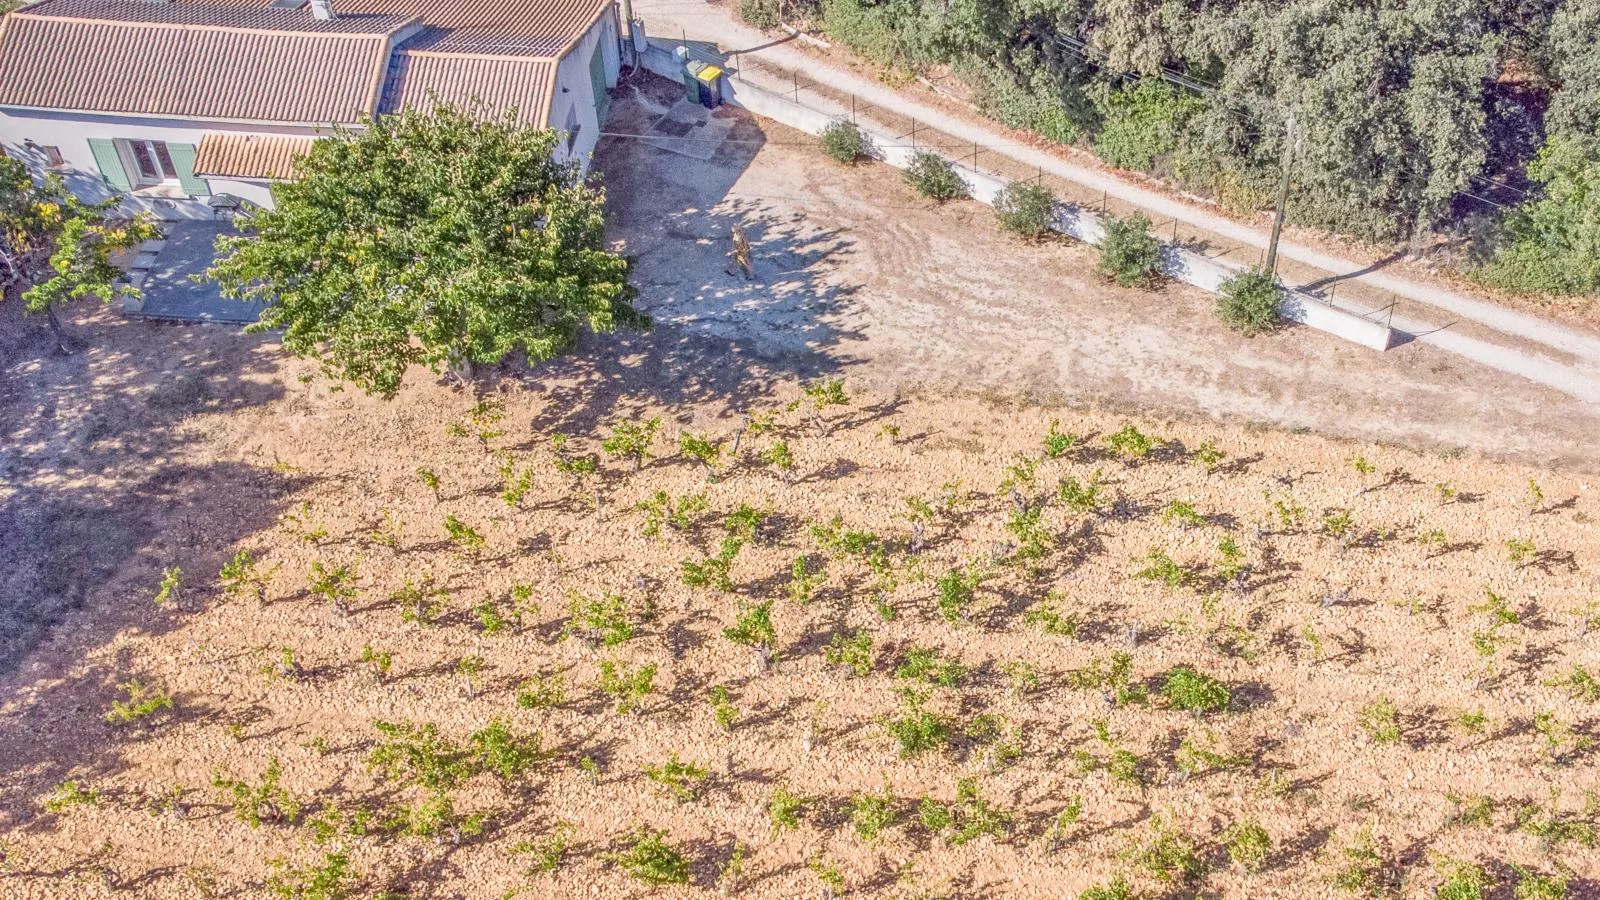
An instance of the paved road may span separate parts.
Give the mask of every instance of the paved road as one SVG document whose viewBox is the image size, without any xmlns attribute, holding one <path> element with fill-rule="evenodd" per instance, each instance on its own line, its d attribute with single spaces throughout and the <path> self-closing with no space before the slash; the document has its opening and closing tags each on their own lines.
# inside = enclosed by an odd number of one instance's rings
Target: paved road
<svg viewBox="0 0 1600 900">
<path fill-rule="evenodd" d="M 1600 406 L 1600 336 L 1434 285 L 1381 271 L 1366 271 L 1372 266 L 1289 241 L 1280 242 L 1280 256 L 1315 271 L 1314 277 L 1294 279 L 1308 282 L 1330 275 L 1416 302 L 1392 323 L 1422 342 L 1483 365 L 1544 384 Z M 741 62 L 756 58 L 765 67 L 792 70 L 856 95 L 866 102 L 910 116 L 960 140 L 1004 148 L 1005 155 L 1146 210 L 1154 220 L 1174 219 L 1233 242 L 1264 248 L 1268 234 L 1099 170 L 1017 142 L 1004 134 L 823 61 L 792 43 L 773 44 L 773 38 L 734 20 L 728 8 L 696 0 L 635 0 L 635 15 L 643 19 L 650 34 L 718 43 L 726 52 L 739 51 Z M 761 73 L 750 66 L 745 77 L 761 78 Z"/>
</svg>

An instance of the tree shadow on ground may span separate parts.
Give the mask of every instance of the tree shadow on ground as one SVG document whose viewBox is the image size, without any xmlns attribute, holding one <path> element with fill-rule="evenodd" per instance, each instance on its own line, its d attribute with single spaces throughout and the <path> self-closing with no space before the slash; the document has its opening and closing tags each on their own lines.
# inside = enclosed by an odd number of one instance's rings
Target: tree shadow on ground
<svg viewBox="0 0 1600 900">
<path fill-rule="evenodd" d="M 741 193 L 738 183 L 767 139 L 755 119 L 741 110 L 722 108 L 714 115 L 734 120 L 726 141 L 708 161 L 672 152 L 636 138 L 606 137 L 599 144 L 593 164 L 606 186 L 609 231 L 621 252 L 635 255 L 634 283 L 642 290 L 639 304 L 655 321 L 650 333 L 583 334 L 576 354 L 526 371 L 529 381 L 564 384 L 545 391 L 545 411 L 532 421 L 534 432 L 590 432 L 611 420 L 631 417 L 651 403 L 677 409 L 710 402 L 720 405 L 720 414 L 734 416 L 769 398 L 782 384 L 841 373 L 853 360 L 844 348 L 865 338 L 841 321 L 854 289 L 828 280 L 841 258 L 853 252 L 853 242 L 833 230 L 778 211 L 770 199 Z M 662 110 L 682 96 L 680 86 L 654 75 L 632 76 L 617 93 L 606 127 L 617 134 L 643 134 Z M 730 253 L 733 226 L 741 226 L 752 247 L 754 280 L 735 269 Z"/>
<path fill-rule="evenodd" d="M 138 729 L 118 728 L 102 718 L 120 684 L 138 676 L 141 660 L 122 651 L 95 661 L 95 653 L 126 631 L 159 634 L 176 628 L 216 595 L 215 576 L 234 542 L 274 524 L 292 494 L 312 481 L 270 461 L 218 458 L 204 450 L 204 416 L 269 404 L 282 396 L 275 356 L 255 351 L 270 339 L 239 335 L 234 329 L 124 321 L 87 305 L 71 311 L 76 353 L 61 355 L 43 322 L 24 317 L 17 302 L 0 306 L 0 513 L 0 695 L 8 699 L 7 725 L 0 733 L 0 822 L 21 826 L 40 817 L 32 799 L 70 776 L 92 782 L 121 768 L 125 755 L 137 751 Z M 161 609 L 152 601 L 165 568 L 181 567 L 186 588 L 176 609 Z M 61 721 L 49 710 L 80 709 L 82 714 Z"/>
</svg>

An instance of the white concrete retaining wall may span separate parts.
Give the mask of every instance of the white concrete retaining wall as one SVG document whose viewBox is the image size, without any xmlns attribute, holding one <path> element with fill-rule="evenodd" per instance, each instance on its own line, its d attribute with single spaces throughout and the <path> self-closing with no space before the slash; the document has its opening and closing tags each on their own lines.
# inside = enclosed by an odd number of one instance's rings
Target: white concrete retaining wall
<svg viewBox="0 0 1600 900">
<path fill-rule="evenodd" d="M 1384 351 L 1391 346 L 1393 334 L 1389 327 L 1300 292 L 1283 289 L 1278 311 L 1283 318 L 1336 336 L 1373 350 Z M 807 134 L 818 135 L 841 115 L 816 109 L 745 81 L 724 78 L 723 100 Z M 1162 244 L 1163 270 L 1169 277 L 1216 293 L 1223 283 L 1249 267 L 1222 261 L 1170 244 Z M 1059 204 L 1053 230 L 1088 244 L 1099 244 L 1106 232 L 1099 214 L 1072 204 Z M 870 156 L 898 169 L 907 168 L 916 150 L 898 145 L 898 138 L 862 128 Z M 682 68 L 673 55 L 675 43 L 650 38 L 648 50 L 641 54 L 641 65 L 654 73 L 682 82 Z M 969 187 L 973 199 L 990 206 L 1008 181 L 993 175 L 956 168 Z"/>
</svg>

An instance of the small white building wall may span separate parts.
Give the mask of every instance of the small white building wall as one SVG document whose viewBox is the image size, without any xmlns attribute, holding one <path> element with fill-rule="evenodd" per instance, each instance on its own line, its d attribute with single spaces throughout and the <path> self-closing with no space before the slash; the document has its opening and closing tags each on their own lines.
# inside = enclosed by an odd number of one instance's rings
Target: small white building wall
<svg viewBox="0 0 1600 900">
<path fill-rule="evenodd" d="M 89 144 L 90 138 L 164 141 L 170 143 L 199 145 L 206 132 L 232 132 L 248 134 L 316 136 L 317 129 L 233 124 L 79 113 L 55 113 L 0 107 L 0 144 L 8 155 L 25 162 L 38 176 L 50 171 L 60 175 L 75 195 L 91 201 L 104 200 L 114 193 L 101 174 Z M 567 156 L 579 161 L 586 172 L 601 129 L 589 69 L 594 53 L 602 54 L 607 88 L 617 85 L 621 63 L 618 24 L 615 9 L 600 18 L 557 65 L 556 84 L 548 126 L 563 133 L 576 122 L 577 139 Z M 171 187 L 124 192 L 123 208 L 129 212 L 146 211 L 163 220 L 212 219 L 213 211 L 205 202 L 212 195 L 229 194 L 264 207 L 273 207 L 270 181 L 206 178 L 212 193 L 198 197 L 175 196 Z M 42 152 L 27 149 L 29 140 L 40 147 L 57 147 L 64 164 L 49 170 Z"/>
<path fill-rule="evenodd" d="M 586 172 L 592 154 L 598 142 L 601 128 L 590 76 L 591 59 L 595 53 L 601 53 L 604 61 L 605 83 L 608 88 L 616 86 L 620 74 L 621 58 L 617 17 L 614 8 L 600 19 L 558 63 L 548 127 L 563 133 L 570 131 L 572 123 L 577 124 L 577 138 L 566 158 L 577 160 Z"/>
<path fill-rule="evenodd" d="M 104 200 L 114 193 L 100 172 L 88 142 L 90 138 L 149 140 L 198 146 L 206 132 L 230 132 L 281 135 L 316 135 L 314 129 L 261 126 L 249 126 L 129 117 L 37 112 L 0 108 L 0 142 L 7 154 L 26 163 L 40 176 L 48 171 L 61 175 L 74 194 L 89 201 Z M 169 195 L 171 189 L 147 189 L 124 193 L 123 208 L 128 211 L 146 211 L 163 220 L 212 218 L 214 212 L 204 201 L 214 194 L 230 194 L 262 206 L 272 206 L 269 181 L 201 178 L 210 184 L 211 194 L 196 198 Z M 47 171 L 43 154 L 26 147 L 28 140 L 41 147 L 55 146 L 63 158 L 63 165 Z"/>
</svg>

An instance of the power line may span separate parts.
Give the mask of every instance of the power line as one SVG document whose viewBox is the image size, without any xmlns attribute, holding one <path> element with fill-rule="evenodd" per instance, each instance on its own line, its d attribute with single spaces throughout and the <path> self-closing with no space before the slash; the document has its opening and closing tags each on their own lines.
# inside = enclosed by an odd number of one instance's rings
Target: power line
<svg viewBox="0 0 1600 900">
<path fill-rule="evenodd" d="M 1525 197 L 1532 196 L 1532 192 L 1485 176 L 1471 176 L 1476 180 L 1483 181 L 1502 189 L 1511 191 Z"/>
<path fill-rule="evenodd" d="M 1210 96 L 1218 92 L 1219 87 L 1192 76 L 1186 75 L 1163 65 L 1158 67 L 1163 79 L 1199 94 Z M 1080 39 L 1058 33 L 1054 38 L 1057 42 L 1087 58 L 1093 54 L 1098 54 L 1104 59 L 1108 59 L 1108 55 Z M 1139 73 L 1123 72 L 1137 80 L 1141 77 Z"/>
<path fill-rule="evenodd" d="M 1269 127 L 1255 114 L 1251 114 L 1248 119 L 1227 105 L 1228 99 L 1220 93 L 1220 87 L 1178 72 L 1165 66 L 1160 66 L 1160 74 L 1162 79 L 1214 101 L 1217 109 L 1233 118 L 1241 124 L 1262 129 Z M 1093 56 L 1109 62 L 1108 56 L 1080 39 L 1058 34 L 1056 41 L 1081 56 L 1097 68 L 1104 68 Z M 1118 71 L 1119 76 L 1139 81 L 1144 77 L 1137 72 Z M 1245 134 L 1259 140 L 1263 134 L 1262 130 L 1251 130 L 1247 126 Z"/>
<path fill-rule="evenodd" d="M 1159 67 L 1161 77 L 1167 81 L 1218 102 L 1215 108 L 1243 124 L 1253 124 L 1263 130 L 1270 126 L 1260 118 L 1261 114 L 1247 111 L 1242 113 L 1227 106 L 1219 87 L 1175 71 L 1163 65 Z M 1097 56 L 1109 62 L 1109 56 L 1083 40 L 1058 33 L 1054 39 L 1060 44 L 1077 53 L 1098 67 L 1102 67 L 1091 58 Z M 1482 175 L 1468 174 L 1469 182 L 1486 182 L 1502 189 L 1511 191 L 1523 197 L 1533 196 L 1530 192 Z M 1399 172 L 1413 180 L 1425 180 L 1403 156 L 1394 161 Z M 1511 209 L 1509 206 L 1463 189 L 1457 189 L 1457 193 L 1500 209 Z M 1143 77 L 1137 72 L 1119 72 L 1124 77 L 1130 77 L 1136 81 Z M 1262 131 L 1249 132 L 1245 134 L 1260 139 Z"/>
</svg>

